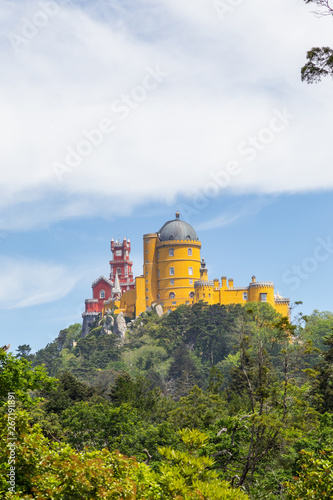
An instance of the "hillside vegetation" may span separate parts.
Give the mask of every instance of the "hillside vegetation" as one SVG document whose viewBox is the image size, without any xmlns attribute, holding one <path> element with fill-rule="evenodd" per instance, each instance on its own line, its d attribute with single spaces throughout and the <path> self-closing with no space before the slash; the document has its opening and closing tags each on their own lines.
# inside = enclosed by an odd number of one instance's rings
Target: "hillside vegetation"
<svg viewBox="0 0 333 500">
<path fill-rule="evenodd" d="M 19 450 L 24 471 L 19 498 L 86 498 L 227 499 L 231 498 L 276 499 L 333 498 L 333 428 L 333 313 L 315 311 L 309 318 L 300 315 L 295 325 L 280 316 L 267 304 L 255 304 L 222 306 L 199 303 L 191 307 L 181 306 L 171 313 L 159 317 L 154 310 L 141 315 L 135 322 L 129 322 L 125 340 L 106 329 L 107 318 L 96 320 L 90 333 L 82 339 L 80 325 L 74 325 L 60 332 L 54 341 L 32 356 L 28 345 L 20 346 L 16 358 L 5 354 L 7 365 L 22 363 L 24 368 L 21 386 L 10 390 L 20 390 L 19 406 L 22 411 Z M 128 496 L 102 495 L 112 468 L 121 471 L 114 480 L 115 490 L 128 487 Z M 75 497 L 65 489 L 79 481 L 71 468 L 71 460 L 81 475 L 82 489 Z M 32 464 L 27 452 L 33 434 L 42 460 Z M 40 476 L 45 473 L 59 493 L 52 497 Z M 6 362 L 2 362 L 2 379 L 13 385 L 8 372 L 4 379 Z M 96 477 L 88 468 L 96 460 Z M 64 461 L 57 460 L 62 452 Z"/>
</svg>

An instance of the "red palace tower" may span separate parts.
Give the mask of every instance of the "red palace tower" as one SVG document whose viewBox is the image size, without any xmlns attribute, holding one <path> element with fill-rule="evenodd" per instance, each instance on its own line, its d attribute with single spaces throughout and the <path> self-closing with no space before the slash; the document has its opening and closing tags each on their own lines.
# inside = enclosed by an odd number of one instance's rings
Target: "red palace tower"
<svg viewBox="0 0 333 500">
<path fill-rule="evenodd" d="M 131 249 L 131 244 L 129 239 L 124 238 L 122 242 L 112 238 L 111 243 L 111 249 L 113 258 L 110 262 L 110 280 L 102 276 L 92 283 L 92 291 L 93 299 L 85 299 L 85 311 L 82 315 L 83 319 L 82 336 L 87 334 L 91 325 L 95 319 L 102 311 L 105 301 L 120 297 L 122 293 L 135 288 L 135 282 L 132 269 L 133 262 L 129 260 L 129 256 Z"/>
</svg>

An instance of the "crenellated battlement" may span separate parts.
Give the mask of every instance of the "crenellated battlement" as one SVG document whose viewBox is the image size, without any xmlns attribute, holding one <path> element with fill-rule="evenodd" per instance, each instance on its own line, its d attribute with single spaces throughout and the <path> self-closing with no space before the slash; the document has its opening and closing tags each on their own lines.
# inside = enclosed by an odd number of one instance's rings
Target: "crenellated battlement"
<svg viewBox="0 0 333 500">
<path fill-rule="evenodd" d="M 195 281 L 194 283 L 194 287 L 214 287 L 215 286 L 214 281 L 203 281 L 199 280 L 201 281 Z"/>
<path fill-rule="evenodd" d="M 270 288 L 274 288 L 274 283 L 270 281 L 263 281 L 261 282 L 251 282 L 249 285 L 250 288 L 255 287 Z"/>
</svg>

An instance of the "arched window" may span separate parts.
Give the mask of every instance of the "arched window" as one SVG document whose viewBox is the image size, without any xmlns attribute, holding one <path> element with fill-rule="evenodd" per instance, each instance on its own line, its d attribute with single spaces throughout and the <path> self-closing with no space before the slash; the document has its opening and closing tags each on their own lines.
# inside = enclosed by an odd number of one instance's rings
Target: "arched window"
<svg viewBox="0 0 333 500">
<path fill-rule="evenodd" d="M 169 256 L 174 256 L 174 250 L 175 249 L 171 248 L 169 250 Z"/>
<path fill-rule="evenodd" d="M 188 270 L 189 275 L 193 275 L 193 267 L 189 267 Z"/>
<path fill-rule="evenodd" d="M 157 294 L 157 298 L 159 301 L 160 298 L 160 294 Z"/>
<path fill-rule="evenodd" d="M 169 294 L 169 298 L 172 299 L 176 298 L 175 297 L 175 293 L 174 292 L 170 292 Z"/>
<path fill-rule="evenodd" d="M 174 276 L 175 272 L 174 271 L 174 267 L 170 267 L 169 270 L 169 274 L 170 276 Z"/>
<path fill-rule="evenodd" d="M 188 248 L 188 256 L 192 256 L 192 249 L 190 248 Z"/>
<path fill-rule="evenodd" d="M 190 292 L 189 296 L 190 298 L 194 298 L 195 294 L 193 291 L 191 292 Z"/>
<path fill-rule="evenodd" d="M 119 266 L 117 269 L 117 273 L 120 274 L 121 274 L 121 269 Z"/>
<path fill-rule="evenodd" d="M 100 292 L 100 298 L 103 299 L 105 298 L 105 292 L 106 291 L 102 290 Z"/>
</svg>

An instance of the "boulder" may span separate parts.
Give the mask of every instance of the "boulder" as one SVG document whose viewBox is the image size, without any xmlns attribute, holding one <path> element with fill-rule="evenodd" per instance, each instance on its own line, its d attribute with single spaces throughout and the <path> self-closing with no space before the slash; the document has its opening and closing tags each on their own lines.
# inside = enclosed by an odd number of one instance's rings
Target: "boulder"
<svg viewBox="0 0 333 500">
<path fill-rule="evenodd" d="M 122 339 L 126 338 L 125 337 L 125 333 L 127 329 L 127 325 L 124 317 L 123 312 L 122 312 L 117 315 L 117 316 L 114 323 L 114 334 L 119 336 Z"/>
<path fill-rule="evenodd" d="M 109 335 L 113 333 L 114 323 L 114 319 L 112 316 L 107 314 L 103 319 L 104 321 L 102 327 L 102 332 L 103 334 L 107 334 Z"/>
<path fill-rule="evenodd" d="M 159 303 L 157 306 L 156 304 L 155 310 L 158 316 L 161 317 L 163 314 L 163 309 L 161 305 Z"/>
</svg>

